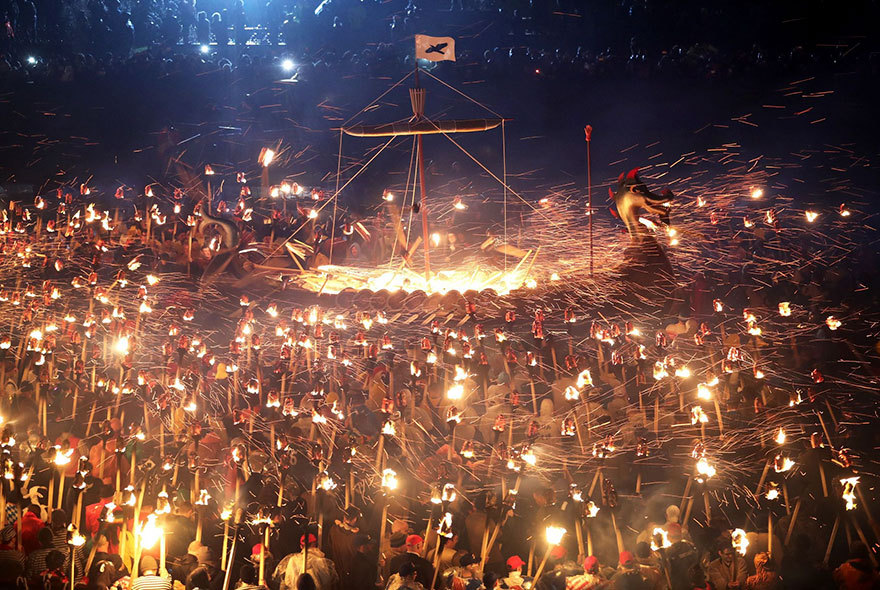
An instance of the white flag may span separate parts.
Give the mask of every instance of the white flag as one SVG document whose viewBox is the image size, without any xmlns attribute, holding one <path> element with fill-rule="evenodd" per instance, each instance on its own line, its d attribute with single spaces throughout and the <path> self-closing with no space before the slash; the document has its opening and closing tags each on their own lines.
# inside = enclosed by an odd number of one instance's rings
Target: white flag
<svg viewBox="0 0 880 590">
<path fill-rule="evenodd" d="M 448 60 L 455 61 L 455 42 L 453 38 L 449 37 L 433 37 L 425 35 L 415 35 L 416 59 L 425 59 L 433 62 Z"/>
</svg>

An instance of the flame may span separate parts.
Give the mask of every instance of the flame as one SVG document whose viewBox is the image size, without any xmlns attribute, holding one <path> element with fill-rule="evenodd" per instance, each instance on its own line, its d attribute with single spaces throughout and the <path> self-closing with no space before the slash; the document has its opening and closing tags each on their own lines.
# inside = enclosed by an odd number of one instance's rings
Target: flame
<svg viewBox="0 0 880 590">
<path fill-rule="evenodd" d="M 655 380 L 660 380 L 664 378 L 669 376 L 665 364 L 661 361 L 656 361 L 654 367 L 653 372 L 653 376 Z"/>
<path fill-rule="evenodd" d="M 74 547 L 79 547 L 83 546 L 86 542 L 86 538 L 81 534 L 80 534 L 75 525 L 71 524 L 68 527 L 68 536 L 69 538 L 68 543 Z"/>
<path fill-rule="evenodd" d="M 382 474 L 382 478 L 381 485 L 385 490 L 390 491 L 396 489 L 398 484 L 397 475 L 395 471 L 391 469 L 385 469 Z"/>
<path fill-rule="evenodd" d="M 320 475 L 317 482 L 317 487 L 326 491 L 331 491 L 337 487 L 336 482 L 325 472 Z"/>
<path fill-rule="evenodd" d="M 126 356 L 129 352 L 129 339 L 126 335 L 118 339 L 114 345 L 114 351 L 121 355 Z"/>
<path fill-rule="evenodd" d="M 211 497 L 207 490 L 208 489 L 201 489 L 197 501 L 194 503 L 197 505 L 207 505 Z"/>
<path fill-rule="evenodd" d="M 745 531 L 739 528 L 732 531 L 731 536 L 733 546 L 740 555 L 746 555 L 749 542 Z"/>
<path fill-rule="evenodd" d="M 783 317 L 789 317 L 791 314 L 790 306 L 790 302 L 780 302 L 778 305 L 779 314 Z"/>
<path fill-rule="evenodd" d="M 657 551 L 662 548 L 669 548 L 672 544 L 669 539 L 667 531 L 660 527 L 655 527 L 652 532 L 651 547 L 652 551 Z M 659 537 L 660 542 L 658 545 L 657 541 Z"/>
<path fill-rule="evenodd" d="M 699 423 L 704 424 L 708 422 L 708 418 L 706 414 L 702 410 L 701 406 L 694 406 L 691 411 L 691 420 L 693 425 Z"/>
<path fill-rule="evenodd" d="M 260 153 L 259 162 L 263 167 L 267 167 L 271 164 L 274 159 L 276 154 L 274 150 L 269 148 L 263 148 Z"/>
<path fill-rule="evenodd" d="M 156 524 L 157 516 L 155 513 L 147 515 L 147 521 L 142 524 L 138 533 L 143 548 L 149 549 L 155 546 L 156 543 L 163 534 L 163 530 Z"/>
<path fill-rule="evenodd" d="M 545 530 L 545 534 L 546 538 L 548 544 L 552 546 L 558 546 L 561 542 L 563 537 L 567 531 L 565 528 L 561 527 L 552 526 L 548 526 Z"/>
<path fill-rule="evenodd" d="M 696 468 L 698 475 L 695 479 L 701 483 L 713 477 L 717 474 L 716 468 L 710 464 L 706 458 L 702 457 L 696 462 Z"/>
<path fill-rule="evenodd" d="M 702 400 L 711 400 L 713 396 L 713 392 L 706 383 L 700 383 L 697 387 L 697 397 Z"/>
<path fill-rule="evenodd" d="M 812 223 L 817 219 L 819 215 L 818 213 L 813 211 L 807 210 L 805 213 L 806 220 L 810 223 Z"/>
<path fill-rule="evenodd" d="M 591 376 L 589 369 L 585 369 L 585 370 L 579 373 L 576 383 L 576 387 L 581 390 L 586 386 L 592 386 L 593 384 Z"/>
<path fill-rule="evenodd" d="M 382 432 L 383 435 L 394 436 L 396 435 L 396 428 L 393 422 L 389 421 L 383 425 Z"/>
<path fill-rule="evenodd" d="M 859 477 L 849 477 L 851 478 L 840 479 L 840 482 L 843 487 L 842 497 L 846 502 L 846 510 L 850 511 L 856 508 L 857 506 L 855 502 L 855 487 L 859 482 Z"/>
<path fill-rule="evenodd" d="M 463 397 L 464 393 L 464 388 L 463 384 L 459 384 L 452 385 L 447 392 L 447 398 L 451 400 L 459 400 Z"/>
<path fill-rule="evenodd" d="M 785 430 L 781 427 L 780 427 L 777 432 L 775 439 L 776 443 L 780 445 L 786 444 L 785 443 L 786 439 L 786 435 Z"/>
<path fill-rule="evenodd" d="M 794 467 L 795 463 L 792 459 L 788 457 L 783 457 L 777 456 L 774 466 L 774 472 L 781 473 L 786 472 L 790 470 Z"/>
<path fill-rule="evenodd" d="M 592 500 L 587 503 L 586 508 L 586 516 L 589 518 L 595 518 L 600 510 L 601 507 L 597 506 Z"/>
<path fill-rule="evenodd" d="M 826 324 L 830 330 L 834 331 L 838 329 L 843 323 L 837 319 L 833 315 L 826 318 Z"/>
</svg>

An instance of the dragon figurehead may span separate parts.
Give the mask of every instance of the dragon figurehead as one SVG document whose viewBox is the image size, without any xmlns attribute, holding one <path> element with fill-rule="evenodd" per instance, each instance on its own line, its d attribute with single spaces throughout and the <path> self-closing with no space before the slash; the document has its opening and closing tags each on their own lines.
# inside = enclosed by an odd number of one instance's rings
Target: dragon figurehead
<svg viewBox="0 0 880 590">
<path fill-rule="evenodd" d="M 638 176 L 639 168 L 634 168 L 627 174 L 621 173 L 618 179 L 618 185 L 616 193 L 609 188 L 610 198 L 614 201 L 617 212 L 627 229 L 633 243 L 639 243 L 650 237 L 650 233 L 647 227 L 638 221 L 642 211 L 658 215 L 663 223 L 670 225 L 669 211 L 674 197 L 672 192 L 667 189 L 660 195 L 651 192 L 646 185 Z"/>
<path fill-rule="evenodd" d="M 220 234 L 222 250 L 229 250 L 238 247 L 240 239 L 240 233 L 236 224 L 232 221 L 212 215 L 210 208 L 205 205 L 204 198 L 196 204 L 195 211 L 201 215 L 201 220 L 198 227 L 199 234 L 203 235 L 207 228 L 212 226 L 216 228 Z"/>
</svg>

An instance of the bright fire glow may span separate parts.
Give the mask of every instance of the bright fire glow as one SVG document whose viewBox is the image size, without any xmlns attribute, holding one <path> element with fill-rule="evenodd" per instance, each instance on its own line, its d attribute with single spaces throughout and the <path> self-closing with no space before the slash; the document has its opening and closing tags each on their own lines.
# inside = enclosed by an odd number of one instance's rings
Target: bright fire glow
<svg viewBox="0 0 880 590">
<path fill-rule="evenodd" d="M 780 427 L 777 432 L 777 434 L 775 438 L 776 443 L 780 445 L 784 444 L 786 440 L 786 434 L 784 429 Z"/>
<path fill-rule="evenodd" d="M 651 548 L 653 551 L 657 551 L 662 548 L 669 548 L 672 544 L 668 537 L 667 531 L 664 529 L 659 527 L 655 527 L 652 532 Z"/>
<path fill-rule="evenodd" d="M 859 482 L 859 477 L 851 477 L 849 478 L 841 479 L 840 481 L 843 488 L 842 498 L 846 501 L 846 510 L 852 510 L 856 508 L 855 497 L 855 487 Z"/>
<path fill-rule="evenodd" d="M 559 545 L 563 537 L 567 531 L 564 527 L 547 526 L 545 532 L 545 533 L 548 544 L 554 546 Z"/>
<path fill-rule="evenodd" d="M 500 295 L 504 295 L 527 284 L 527 264 L 506 272 L 476 265 L 450 270 L 437 270 L 428 280 L 423 274 L 407 267 L 391 269 L 330 265 L 319 266 L 316 272 L 306 272 L 301 275 L 301 284 L 305 289 L 330 294 L 337 294 L 345 289 L 353 287 L 375 291 L 386 290 L 393 293 L 398 291 L 409 292 L 420 290 L 428 294 L 438 293 L 443 294 L 453 290 L 464 292 L 470 290 L 480 291 L 491 289 Z"/>
<path fill-rule="evenodd" d="M 398 484 L 397 475 L 395 471 L 391 469 L 385 469 L 383 472 L 381 485 L 385 490 L 390 491 L 396 489 Z"/>
<path fill-rule="evenodd" d="M 743 529 L 735 529 L 731 534 L 732 543 L 737 552 L 741 555 L 746 555 L 749 544 L 746 533 Z"/>
</svg>

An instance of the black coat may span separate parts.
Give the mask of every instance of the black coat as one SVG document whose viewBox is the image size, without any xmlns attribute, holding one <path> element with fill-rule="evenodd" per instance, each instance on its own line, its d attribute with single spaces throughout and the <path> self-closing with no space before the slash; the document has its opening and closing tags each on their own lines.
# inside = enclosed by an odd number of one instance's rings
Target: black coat
<svg viewBox="0 0 880 590">
<path fill-rule="evenodd" d="M 427 587 L 430 585 L 433 579 L 433 568 L 431 563 L 417 554 L 406 552 L 391 559 L 389 571 L 392 575 L 399 572 L 400 568 L 404 563 L 408 562 L 412 563 L 416 572 L 416 581 Z"/>
<path fill-rule="evenodd" d="M 347 590 L 374 590 L 377 576 L 377 567 L 376 560 L 372 559 L 360 552 L 356 552 L 352 558 L 350 571 L 348 579 L 343 578 L 342 583 Z"/>
</svg>

